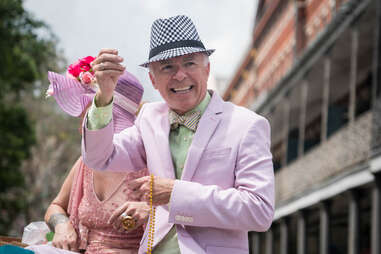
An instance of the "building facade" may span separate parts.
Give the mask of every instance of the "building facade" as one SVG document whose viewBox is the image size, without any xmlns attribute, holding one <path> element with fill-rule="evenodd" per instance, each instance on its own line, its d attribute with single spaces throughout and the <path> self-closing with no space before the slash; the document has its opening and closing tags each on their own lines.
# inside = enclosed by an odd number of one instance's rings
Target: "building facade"
<svg viewBox="0 0 381 254">
<path fill-rule="evenodd" d="M 251 47 L 223 95 L 224 99 L 249 108 L 267 118 L 272 126 L 272 148 L 276 187 L 276 213 L 271 229 L 264 233 L 250 232 L 250 244 L 251 254 L 286 254 L 290 253 L 333 254 L 381 254 L 381 248 L 380 192 L 381 184 L 381 0 L 261 0 L 259 4 Z"/>
</svg>

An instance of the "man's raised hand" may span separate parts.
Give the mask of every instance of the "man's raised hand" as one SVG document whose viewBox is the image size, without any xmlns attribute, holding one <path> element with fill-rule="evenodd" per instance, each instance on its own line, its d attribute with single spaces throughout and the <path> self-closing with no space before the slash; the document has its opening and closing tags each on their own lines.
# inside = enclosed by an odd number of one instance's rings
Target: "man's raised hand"
<svg viewBox="0 0 381 254">
<path fill-rule="evenodd" d="M 112 99 L 113 93 L 119 77 L 125 71 L 125 67 L 121 63 L 123 62 L 123 58 L 118 55 L 118 51 L 115 49 L 102 49 L 96 58 L 91 64 L 94 71 L 96 79 L 100 89 L 96 96 L 96 102 L 97 106 L 104 106 L 110 103 Z"/>
</svg>

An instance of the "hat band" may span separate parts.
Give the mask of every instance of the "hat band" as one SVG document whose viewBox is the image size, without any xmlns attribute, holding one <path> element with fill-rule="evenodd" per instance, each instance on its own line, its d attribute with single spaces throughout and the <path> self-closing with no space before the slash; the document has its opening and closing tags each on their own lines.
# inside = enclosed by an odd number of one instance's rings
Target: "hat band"
<svg viewBox="0 0 381 254">
<path fill-rule="evenodd" d="M 122 108 L 128 112 L 132 114 L 135 114 L 139 106 L 139 105 L 134 102 L 128 98 L 114 90 L 114 96 L 113 94 L 114 103 Z"/>
<path fill-rule="evenodd" d="M 175 48 L 188 47 L 196 47 L 200 48 L 205 49 L 205 48 L 202 42 L 197 40 L 184 40 L 180 41 L 177 41 L 164 44 L 156 47 L 150 50 L 149 57 L 150 58 L 154 57 L 155 56 L 164 51 Z"/>
</svg>

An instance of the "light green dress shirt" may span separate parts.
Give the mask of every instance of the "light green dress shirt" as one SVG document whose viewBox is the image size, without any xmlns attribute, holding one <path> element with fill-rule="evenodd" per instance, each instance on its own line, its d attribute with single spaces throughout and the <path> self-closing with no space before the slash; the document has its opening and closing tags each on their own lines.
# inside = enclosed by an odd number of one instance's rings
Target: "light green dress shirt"
<svg viewBox="0 0 381 254">
<path fill-rule="evenodd" d="M 174 165 L 176 178 L 180 179 L 182 174 L 188 151 L 193 139 L 194 133 L 193 131 L 182 125 L 177 128 L 170 131 L 169 138 L 169 142 L 171 154 Z M 88 115 L 87 127 L 91 130 L 101 129 L 107 125 L 111 121 L 112 115 L 112 103 L 104 107 L 96 107 L 94 102 L 93 102 Z M 174 225 L 166 236 L 162 240 L 153 250 L 153 254 L 180 254 L 176 229 Z M 197 107 L 186 113 L 186 114 L 190 114 L 196 111 L 200 111 L 202 115 L 205 111 L 210 101 L 211 97 L 209 93 L 207 92 L 203 100 Z"/>
</svg>

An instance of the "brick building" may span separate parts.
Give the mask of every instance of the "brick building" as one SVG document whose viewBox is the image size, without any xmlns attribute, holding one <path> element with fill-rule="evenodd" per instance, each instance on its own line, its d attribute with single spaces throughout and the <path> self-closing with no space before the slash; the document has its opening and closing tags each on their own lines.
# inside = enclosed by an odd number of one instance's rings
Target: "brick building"
<svg viewBox="0 0 381 254">
<path fill-rule="evenodd" d="M 267 118 L 272 126 L 272 149 L 275 172 L 276 190 L 276 209 L 274 221 L 270 231 L 263 233 L 250 233 L 251 252 L 256 254 L 317 253 L 381 254 L 381 195 L 380 191 L 381 185 L 381 0 L 260 0 L 251 47 L 223 95 L 224 99 L 249 108 Z"/>
</svg>

